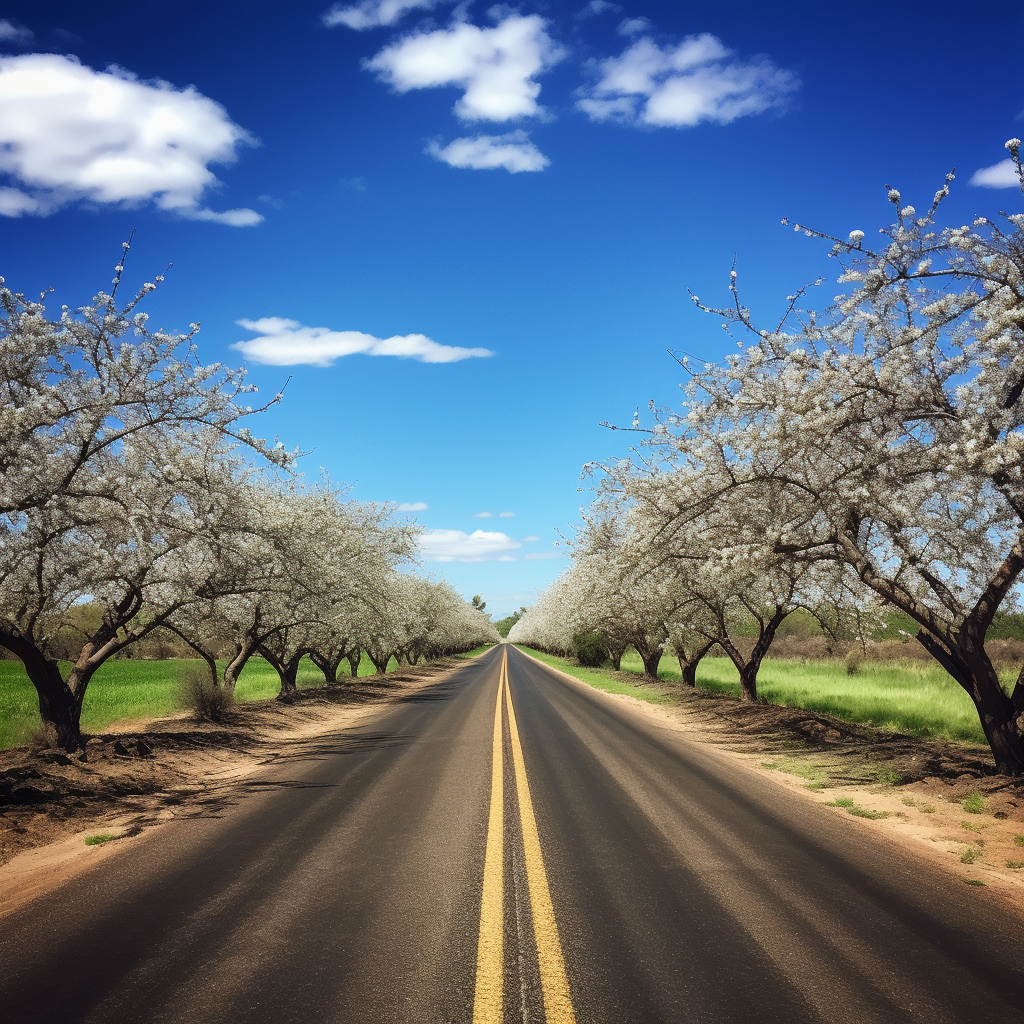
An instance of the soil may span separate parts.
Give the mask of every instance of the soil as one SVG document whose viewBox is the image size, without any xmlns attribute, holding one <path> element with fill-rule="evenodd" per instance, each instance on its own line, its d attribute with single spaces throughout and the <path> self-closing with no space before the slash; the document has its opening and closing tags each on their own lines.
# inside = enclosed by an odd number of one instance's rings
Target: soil
<svg viewBox="0 0 1024 1024">
<path fill-rule="evenodd" d="M 271 700 L 239 703 L 222 723 L 199 723 L 187 715 L 143 721 L 121 722 L 102 734 L 90 736 L 83 752 L 72 756 L 55 750 L 21 747 L 0 752 L 0 915 L 111 854 L 122 840 L 169 819 L 209 812 L 233 797 L 246 776 L 299 751 L 303 742 L 325 733 L 359 724 L 389 704 L 463 666 L 465 661 L 447 659 L 381 676 L 362 677 L 356 682 L 300 689 L 287 703 Z"/>
</svg>

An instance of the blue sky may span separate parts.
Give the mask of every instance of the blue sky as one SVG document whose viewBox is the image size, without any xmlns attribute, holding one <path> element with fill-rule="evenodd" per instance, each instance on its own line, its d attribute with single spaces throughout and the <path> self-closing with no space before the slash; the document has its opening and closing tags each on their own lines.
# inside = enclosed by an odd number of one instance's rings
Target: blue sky
<svg viewBox="0 0 1024 1024">
<path fill-rule="evenodd" d="M 887 182 L 920 207 L 956 165 L 951 217 L 1016 206 L 1014 190 L 1000 187 L 1004 140 L 1024 132 L 1024 6 L 1017 2 L 848 4 L 530 2 L 505 6 L 400 0 L 341 3 L 44 2 L 0 3 L 0 222 L 0 273 L 19 291 L 56 290 L 51 302 L 79 305 L 108 282 L 123 239 L 137 229 L 128 276 L 134 284 L 174 266 L 147 305 L 154 324 L 181 330 L 199 320 L 202 358 L 244 364 L 264 393 L 291 379 L 283 404 L 267 416 L 266 432 L 308 450 L 304 471 L 350 482 L 356 498 L 405 503 L 427 531 L 423 565 L 501 614 L 529 601 L 566 564 L 554 542 L 578 517 L 582 464 L 623 454 L 629 437 L 600 428 L 602 419 L 627 424 L 637 405 L 674 403 L 680 376 L 669 347 L 716 359 L 726 351 L 720 326 L 694 309 L 685 290 L 724 302 L 734 254 L 746 303 L 769 319 L 794 289 L 831 269 L 821 245 L 779 225 L 784 216 L 839 234 L 879 228 L 888 219 Z"/>
</svg>

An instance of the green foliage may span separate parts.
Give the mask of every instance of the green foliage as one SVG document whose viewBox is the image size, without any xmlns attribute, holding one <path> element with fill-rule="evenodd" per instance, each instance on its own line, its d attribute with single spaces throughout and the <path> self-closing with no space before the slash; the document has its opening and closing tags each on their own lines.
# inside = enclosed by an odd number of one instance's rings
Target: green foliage
<svg viewBox="0 0 1024 1024">
<path fill-rule="evenodd" d="M 1014 869 L 1024 869 L 1024 860 L 1008 860 L 1005 862 L 1007 868 Z"/>
<path fill-rule="evenodd" d="M 519 610 L 514 612 L 510 615 L 498 621 L 495 625 L 496 630 L 503 638 L 507 637 L 512 627 L 520 620 L 527 610 L 524 605 Z"/>
<path fill-rule="evenodd" d="M 580 665 L 584 667 L 597 668 L 604 664 L 609 656 L 605 640 L 601 633 L 593 631 L 586 631 L 575 634 L 572 638 L 572 645 L 574 654 Z"/>
<path fill-rule="evenodd" d="M 483 600 L 481 595 L 474 595 L 471 602 L 472 608 L 483 613 L 486 606 L 486 601 Z"/>
<path fill-rule="evenodd" d="M 981 855 L 980 850 L 969 848 L 962 853 L 960 857 L 961 863 L 968 864 L 973 864 Z"/>
<path fill-rule="evenodd" d="M 996 612 L 992 622 L 986 634 L 986 640 L 1009 639 L 1024 640 L 1024 613 L 1018 612 Z"/>
<path fill-rule="evenodd" d="M 1018 834 L 1014 836 L 1014 844 L 1017 846 L 1024 847 L 1024 835 Z"/>
<path fill-rule="evenodd" d="M 85 837 L 84 842 L 85 845 L 90 846 L 99 845 L 118 838 L 116 836 L 109 834 L 96 834 Z"/>
</svg>

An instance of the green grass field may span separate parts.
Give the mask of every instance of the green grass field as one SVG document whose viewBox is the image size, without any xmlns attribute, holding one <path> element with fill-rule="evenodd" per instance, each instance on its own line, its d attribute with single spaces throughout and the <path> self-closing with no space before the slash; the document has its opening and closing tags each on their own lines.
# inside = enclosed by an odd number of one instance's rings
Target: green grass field
<svg viewBox="0 0 1024 1024">
<path fill-rule="evenodd" d="M 851 677 L 841 663 L 766 659 L 758 676 L 758 693 L 772 703 L 827 713 L 845 721 L 871 725 L 916 736 L 942 738 L 981 744 L 986 743 L 974 705 L 964 691 L 936 664 L 911 661 L 882 664 L 867 662 Z M 706 658 L 700 663 L 696 676 L 699 689 L 738 697 L 740 693 L 738 673 L 728 658 Z M 618 682 L 610 671 L 581 669 L 564 660 L 531 651 L 534 656 L 609 692 L 625 692 L 650 701 L 655 694 Z M 680 682 L 681 676 L 676 662 L 667 657 L 662 662 L 658 678 L 670 682 Z M 622 671 L 643 674 L 643 664 L 632 650 L 622 659 Z"/>
<path fill-rule="evenodd" d="M 175 692 L 182 672 L 198 661 L 141 661 L 120 660 L 106 662 L 90 681 L 83 708 L 82 727 L 85 732 L 101 731 L 116 721 L 163 716 L 176 711 Z M 24 743 L 39 721 L 37 696 L 19 661 L 0 661 L 0 749 Z M 280 689 L 279 679 L 272 667 L 261 658 L 252 658 L 243 671 L 235 688 L 238 700 L 256 700 L 274 697 Z M 298 674 L 299 687 L 323 683 L 323 674 L 307 659 L 303 659 Z M 374 674 L 373 664 L 364 655 L 359 668 L 360 677 Z M 388 670 L 397 667 L 393 658 Z"/>
</svg>

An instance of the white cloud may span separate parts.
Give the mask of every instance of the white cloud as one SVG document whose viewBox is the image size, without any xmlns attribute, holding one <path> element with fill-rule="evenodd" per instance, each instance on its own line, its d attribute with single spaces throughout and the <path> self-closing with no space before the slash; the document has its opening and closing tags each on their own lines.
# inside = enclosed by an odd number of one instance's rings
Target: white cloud
<svg viewBox="0 0 1024 1024">
<path fill-rule="evenodd" d="M 400 503 L 395 510 L 398 512 L 413 512 L 428 510 L 428 504 L 423 502 L 413 502 L 411 503 Z"/>
<path fill-rule="evenodd" d="M 524 557 L 528 560 L 542 560 L 558 558 L 562 556 L 562 552 L 535 552 L 527 553 Z"/>
<path fill-rule="evenodd" d="M 507 556 L 500 556 L 497 561 L 504 562 L 513 562 L 516 560 L 514 557 L 505 555 Z"/>
<path fill-rule="evenodd" d="M 379 27 L 393 25 L 410 11 L 420 9 L 433 9 L 442 0 L 362 0 L 362 2 L 349 6 L 336 4 L 323 14 L 322 21 L 328 27 L 344 26 L 359 31 Z"/>
<path fill-rule="evenodd" d="M 357 331 L 336 331 L 323 327 L 307 327 L 294 320 L 275 317 L 268 317 L 255 320 L 237 320 L 238 325 L 256 333 L 260 337 L 234 343 L 230 347 L 254 362 L 272 365 L 292 365 L 305 364 L 323 367 L 330 366 L 338 358 L 355 354 L 408 358 L 428 363 L 448 363 L 470 358 L 492 356 L 492 352 L 483 348 L 467 348 L 442 345 L 421 334 L 398 336 L 382 339 Z"/>
<path fill-rule="evenodd" d="M 31 45 L 34 40 L 34 33 L 30 30 L 22 26 L 17 25 L 8 19 L 0 19 L 0 42 L 8 42 L 18 46 L 26 46 Z"/>
<path fill-rule="evenodd" d="M 503 553 L 521 547 L 520 543 L 500 532 L 487 532 L 479 529 L 470 534 L 458 530 L 432 529 L 421 534 L 418 541 L 421 554 L 425 560 L 443 562 L 477 562 L 493 560 L 512 560 L 510 556 L 501 557 Z"/>
<path fill-rule="evenodd" d="M 514 517 L 516 513 L 509 511 L 504 511 L 499 513 L 499 517 L 503 518 Z"/>
<path fill-rule="evenodd" d="M 240 226 L 260 223 L 262 216 L 245 208 L 216 213 L 199 205 L 205 191 L 220 184 L 207 165 L 235 161 L 237 145 L 254 142 L 245 130 L 231 122 L 223 107 L 190 87 L 180 90 L 163 81 L 141 82 L 128 72 L 114 67 L 99 73 L 67 56 L 35 53 L 0 58 L 0 170 L 22 186 L 17 195 L 5 188 L 0 211 L 8 216 L 49 213 L 71 201 L 83 199 L 99 203 L 137 203 L 152 199 L 159 208 L 187 218 Z"/>
<path fill-rule="evenodd" d="M 715 37 L 707 34 L 688 37 L 677 46 L 659 47 L 651 38 L 640 38 L 619 56 L 599 63 L 601 78 L 576 104 L 594 120 L 613 120 L 657 126 L 692 127 L 706 120 L 726 124 L 739 117 L 762 113 L 781 104 L 800 85 L 794 75 L 762 57 L 749 61 L 730 60 L 731 52 Z"/>
<path fill-rule="evenodd" d="M 479 512 L 473 515 L 474 518 L 492 518 L 492 513 L 488 511 L 482 511 L 484 512 Z"/>
<path fill-rule="evenodd" d="M 650 31 L 653 27 L 651 22 L 646 17 L 637 17 L 623 20 L 617 28 L 617 33 L 624 36 L 636 35 L 642 32 Z"/>
<path fill-rule="evenodd" d="M 454 109 L 459 117 L 466 120 L 506 121 L 513 118 L 540 115 L 543 111 L 536 101 L 541 87 L 533 79 L 563 57 L 563 52 L 547 34 L 544 19 L 536 15 L 510 15 L 494 27 L 482 28 L 466 22 L 458 22 L 445 29 L 410 35 L 386 47 L 365 65 L 400 92 L 416 89 L 455 86 L 466 90 Z"/>
<path fill-rule="evenodd" d="M 971 185 L 993 188 L 1017 187 L 1021 184 L 1015 164 L 1008 158 L 994 165 L 977 170 L 969 181 Z"/>
<path fill-rule="evenodd" d="M 530 535 L 523 538 L 524 542 L 536 542 L 540 540 L 540 536 Z"/>
<path fill-rule="evenodd" d="M 602 14 L 608 11 L 621 11 L 622 9 L 620 5 L 613 3 L 608 0 L 591 0 L 577 15 L 578 18 L 585 18 Z"/>
<path fill-rule="evenodd" d="M 41 211 L 41 205 L 38 200 L 16 189 L 8 187 L 0 187 L 0 215 L 11 217 L 16 217 L 25 214 L 37 213 Z"/>
<path fill-rule="evenodd" d="M 428 145 L 425 152 L 452 167 L 470 169 L 494 169 L 503 168 L 512 173 L 541 171 L 551 162 L 530 140 L 526 131 L 518 130 L 501 136 L 480 135 L 473 138 L 458 138 L 442 148 L 436 141 Z"/>
</svg>

